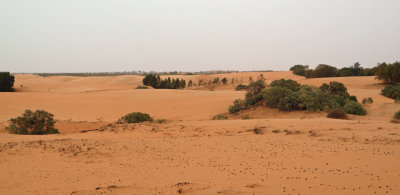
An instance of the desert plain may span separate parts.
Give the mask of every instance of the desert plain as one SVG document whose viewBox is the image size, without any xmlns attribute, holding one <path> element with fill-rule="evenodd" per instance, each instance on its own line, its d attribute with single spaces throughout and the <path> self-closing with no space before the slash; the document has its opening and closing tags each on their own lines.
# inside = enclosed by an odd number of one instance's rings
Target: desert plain
<svg viewBox="0 0 400 195">
<path fill-rule="evenodd" d="M 209 80 L 216 77 L 240 80 L 245 83 L 261 74 L 266 78 L 267 83 L 277 79 L 293 79 L 300 83 L 318 86 L 331 81 L 343 82 L 350 93 L 358 98 L 373 97 L 374 103 L 366 106 L 367 116 L 351 116 L 348 120 L 328 119 L 325 112 L 308 112 L 302 111 L 284 112 L 264 107 L 242 111 L 235 115 L 227 114 L 228 108 L 236 98 L 244 98 L 245 92 L 233 90 L 237 83 L 217 87 L 213 90 L 202 88 L 180 90 L 158 89 L 134 89 L 142 83 L 143 77 L 129 75 L 88 77 L 56 76 L 44 77 L 28 74 L 15 74 L 15 93 L 0 93 L 0 194 L 400 194 L 400 124 L 390 122 L 394 113 L 400 109 L 400 105 L 379 94 L 383 86 L 374 76 L 353 77 L 339 77 L 307 79 L 288 72 L 250 72 L 207 75 L 180 75 L 172 76 L 194 81 Z M 55 114 L 56 126 L 62 134 L 55 135 L 12 135 L 5 130 L 9 119 L 21 115 L 25 109 L 43 109 Z M 131 112 L 146 112 L 156 119 L 166 120 L 134 124 L 115 124 L 118 118 Z M 212 115 L 223 113 L 229 115 L 229 120 L 211 120 Z M 245 114 L 249 119 L 242 119 Z"/>
</svg>

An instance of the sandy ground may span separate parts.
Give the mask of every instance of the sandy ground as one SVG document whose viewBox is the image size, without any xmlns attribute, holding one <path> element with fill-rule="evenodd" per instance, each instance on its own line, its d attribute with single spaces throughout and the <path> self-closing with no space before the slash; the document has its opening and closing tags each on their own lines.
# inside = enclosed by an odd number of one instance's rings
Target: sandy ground
<svg viewBox="0 0 400 195">
<path fill-rule="evenodd" d="M 239 73 L 212 75 L 190 75 L 183 78 L 195 80 L 209 80 L 215 77 L 227 77 L 230 82 L 232 78 L 246 84 L 250 76 L 254 79 L 261 74 L 269 81 L 282 78 L 294 79 L 301 83 L 319 86 L 324 82 L 335 81 L 343 82 L 351 93 L 360 99 L 371 96 L 375 103 L 365 106 L 368 112 L 367 116 L 351 116 L 349 120 L 326 119 L 324 112 L 281 112 L 265 108 L 254 109 L 230 116 L 229 120 L 217 121 L 209 120 L 213 114 L 225 113 L 233 100 L 244 96 L 244 92 L 233 91 L 236 83 L 218 87 L 213 91 L 205 88 L 190 90 L 138 90 L 134 88 L 141 83 L 141 76 L 92 77 L 41 77 L 33 75 L 16 75 L 16 93 L 0 93 L 0 106 L 0 194 L 177 194 L 181 193 L 196 194 L 400 194 L 400 124 L 390 122 L 394 112 L 400 110 L 400 105 L 394 104 L 392 100 L 379 95 L 382 86 L 372 77 L 360 77 L 305 79 L 287 72 L 265 72 L 259 73 Z M 57 126 L 63 134 L 57 135 L 32 136 L 7 134 L 4 128 L 8 119 L 20 115 L 26 109 L 44 109 L 55 114 Z M 120 116 L 135 111 L 147 112 L 157 119 L 167 119 L 164 123 L 151 122 L 127 125 L 114 123 Z M 249 115 L 251 119 L 243 120 L 242 115 Z"/>
</svg>

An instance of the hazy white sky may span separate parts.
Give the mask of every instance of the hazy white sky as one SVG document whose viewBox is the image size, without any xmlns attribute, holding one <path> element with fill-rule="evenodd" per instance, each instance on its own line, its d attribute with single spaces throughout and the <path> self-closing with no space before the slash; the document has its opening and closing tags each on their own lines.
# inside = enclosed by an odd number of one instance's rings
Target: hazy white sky
<svg viewBox="0 0 400 195">
<path fill-rule="evenodd" d="M 370 67 L 381 61 L 392 62 L 400 59 L 400 0 L 196 0 L 17 0 L 0 0 L 0 69 L 15 72 L 86 72 L 148 70 L 163 71 L 238 70 L 286 70 L 294 64 L 308 64 L 312 66 L 322 63 L 334 65 L 339 67 L 348 66 L 359 60 L 364 67 Z"/>
</svg>

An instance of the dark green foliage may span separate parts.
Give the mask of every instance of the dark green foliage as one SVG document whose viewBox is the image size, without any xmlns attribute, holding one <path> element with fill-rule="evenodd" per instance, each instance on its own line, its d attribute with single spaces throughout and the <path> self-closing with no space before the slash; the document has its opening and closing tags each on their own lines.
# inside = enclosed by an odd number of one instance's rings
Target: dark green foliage
<svg viewBox="0 0 400 195">
<path fill-rule="evenodd" d="M 367 68 L 362 68 L 360 64 L 361 63 L 356 62 L 353 66 L 347 67 L 346 67 L 339 69 L 335 68 L 335 67 L 323 64 L 318 65 L 315 70 L 310 70 L 308 65 L 296 65 L 290 68 L 290 69 L 294 74 L 307 77 L 308 78 L 332 77 L 336 77 L 357 76 L 371 76 L 375 75 L 375 73 L 373 69 Z"/>
<path fill-rule="evenodd" d="M 280 87 L 276 86 L 278 87 L 267 88 L 269 89 L 264 89 L 262 93 L 263 94 L 263 98 L 267 106 L 273 108 L 278 108 L 279 104 L 280 104 L 281 100 L 288 96 L 291 96 L 293 92 L 289 89 L 282 87 Z"/>
<path fill-rule="evenodd" d="M 341 119 L 346 119 L 348 118 L 345 111 L 341 108 L 336 108 L 331 110 L 330 110 L 327 115 L 328 118 Z"/>
<path fill-rule="evenodd" d="M 247 86 L 242 84 L 238 84 L 235 88 L 236 91 L 247 90 Z"/>
<path fill-rule="evenodd" d="M 383 90 L 382 88 L 381 94 L 387 97 L 394 99 L 400 99 L 400 84 L 394 84 L 396 85 L 392 85 L 386 86 Z"/>
<path fill-rule="evenodd" d="M 190 89 L 193 85 L 193 81 L 191 80 L 189 80 L 188 85 L 188 86 Z"/>
<path fill-rule="evenodd" d="M 247 92 L 245 95 L 246 106 L 247 105 L 253 105 L 258 102 L 262 99 L 262 91 L 265 87 L 265 84 L 263 80 L 256 80 L 258 81 L 253 82 L 255 81 L 250 82 L 250 83 L 247 87 Z"/>
<path fill-rule="evenodd" d="M 349 98 L 350 100 L 358 102 L 357 97 L 355 96 L 350 96 Z"/>
<path fill-rule="evenodd" d="M 226 85 L 228 80 L 226 80 L 228 79 L 224 77 L 221 81 L 223 85 Z"/>
<path fill-rule="evenodd" d="M 337 74 L 337 68 L 329 65 L 324 64 L 320 64 L 314 69 L 308 77 L 316 78 L 325 77 L 335 77 Z"/>
<path fill-rule="evenodd" d="M 35 110 L 37 111 L 33 112 L 30 110 L 25 110 L 25 111 L 22 116 L 15 118 L 10 119 L 10 125 L 6 128 L 10 133 L 19 134 L 33 134 L 37 135 L 48 134 L 58 134 L 59 132 L 58 130 L 54 128 L 55 122 L 54 118 L 53 120 L 54 115 L 44 110 Z"/>
<path fill-rule="evenodd" d="M 377 75 L 377 79 L 382 81 L 386 83 L 392 83 L 392 84 L 396 83 L 400 83 L 400 62 L 395 62 L 391 64 L 388 64 L 384 62 L 382 63 L 377 65 L 377 66 L 375 69 L 375 74 Z"/>
<path fill-rule="evenodd" d="M 351 96 L 347 93 L 347 89 L 342 83 L 333 81 L 328 84 L 325 84 L 325 83 L 322 85 L 320 87 L 321 90 L 328 93 L 332 95 L 349 96 Z"/>
<path fill-rule="evenodd" d="M 8 72 L 0 72 L 0 92 L 13 92 L 14 90 L 13 86 L 14 84 L 15 79 L 14 75 L 13 75 Z"/>
<path fill-rule="evenodd" d="M 343 108 L 347 114 L 358 115 L 364 115 L 366 114 L 366 110 L 364 109 L 360 103 L 353 101 L 348 101 L 344 106 Z"/>
<path fill-rule="evenodd" d="M 293 91 L 297 91 L 299 90 L 301 85 L 297 82 L 293 80 L 289 79 L 288 80 L 284 79 L 279 79 L 281 80 L 275 80 L 271 82 L 270 86 L 273 87 L 281 87 L 289 89 Z"/>
<path fill-rule="evenodd" d="M 396 112 L 393 118 L 396 119 L 400 120 L 400 111 Z"/>
<path fill-rule="evenodd" d="M 233 102 L 233 105 L 230 106 L 228 110 L 230 114 L 231 113 L 235 113 L 245 108 L 245 101 L 241 99 L 238 99 Z"/>
<path fill-rule="evenodd" d="M 292 67 L 291 66 L 290 71 L 293 71 L 294 74 L 302 76 L 305 76 L 307 71 L 309 67 L 308 65 L 296 65 Z"/>
<path fill-rule="evenodd" d="M 138 112 L 133 112 L 131 113 L 126 115 L 120 118 L 120 119 L 116 122 L 120 124 L 125 123 L 138 123 L 146 121 L 153 121 L 149 114 Z"/>
<path fill-rule="evenodd" d="M 156 89 L 182 89 L 186 87 L 186 81 L 182 79 L 180 81 L 178 77 L 175 81 L 175 79 L 173 79 L 171 80 L 168 76 L 168 79 L 161 80 L 160 76 L 159 75 L 151 74 L 147 74 L 143 80 L 143 84 L 149 86 L 151 86 Z"/>
<path fill-rule="evenodd" d="M 373 99 L 370 97 L 366 98 L 363 98 L 362 100 L 362 104 L 372 104 L 373 103 Z"/>
<path fill-rule="evenodd" d="M 212 120 L 227 120 L 228 118 L 228 116 L 221 114 L 217 114 L 219 115 L 214 115 L 212 118 Z"/>
</svg>

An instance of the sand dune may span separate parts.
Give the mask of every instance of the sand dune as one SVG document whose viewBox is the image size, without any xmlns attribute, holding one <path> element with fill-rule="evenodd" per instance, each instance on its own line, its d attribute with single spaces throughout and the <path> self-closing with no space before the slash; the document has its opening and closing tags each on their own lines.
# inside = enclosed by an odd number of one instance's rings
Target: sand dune
<svg viewBox="0 0 400 195">
<path fill-rule="evenodd" d="M 209 120 L 213 114 L 225 113 L 233 100 L 244 96 L 244 92 L 233 91 L 237 83 L 215 88 L 214 92 L 203 88 L 192 90 L 136 90 L 143 76 L 83 77 L 16 75 L 16 93 L 0 93 L 0 102 L 8 102 L 0 105 L 0 152 L 0 194 L 216 194 L 400 194 L 400 125 L 390 121 L 395 111 L 400 110 L 400 106 L 379 94 L 382 86 L 372 77 L 353 77 L 306 79 L 287 72 L 251 72 L 211 75 L 188 75 L 179 78 L 198 80 L 209 80 L 215 77 L 234 79 L 247 83 L 250 77 L 255 79 L 260 73 L 269 81 L 284 78 L 294 79 L 301 83 L 318 86 L 325 82 L 336 81 L 343 82 L 351 94 L 356 95 L 360 101 L 363 97 L 373 97 L 374 104 L 366 106 L 368 116 L 351 116 L 349 120 L 326 119 L 324 112 L 282 112 L 266 108 L 258 108 L 242 112 L 223 121 Z M 8 119 L 20 115 L 24 109 L 44 109 L 54 114 L 62 135 L 31 136 L 6 134 L 4 128 Z M 113 124 L 119 117 L 133 111 L 147 112 L 158 119 L 167 119 L 165 123 Z M 250 120 L 242 120 L 241 115 L 250 115 Z"/>
</svg>

